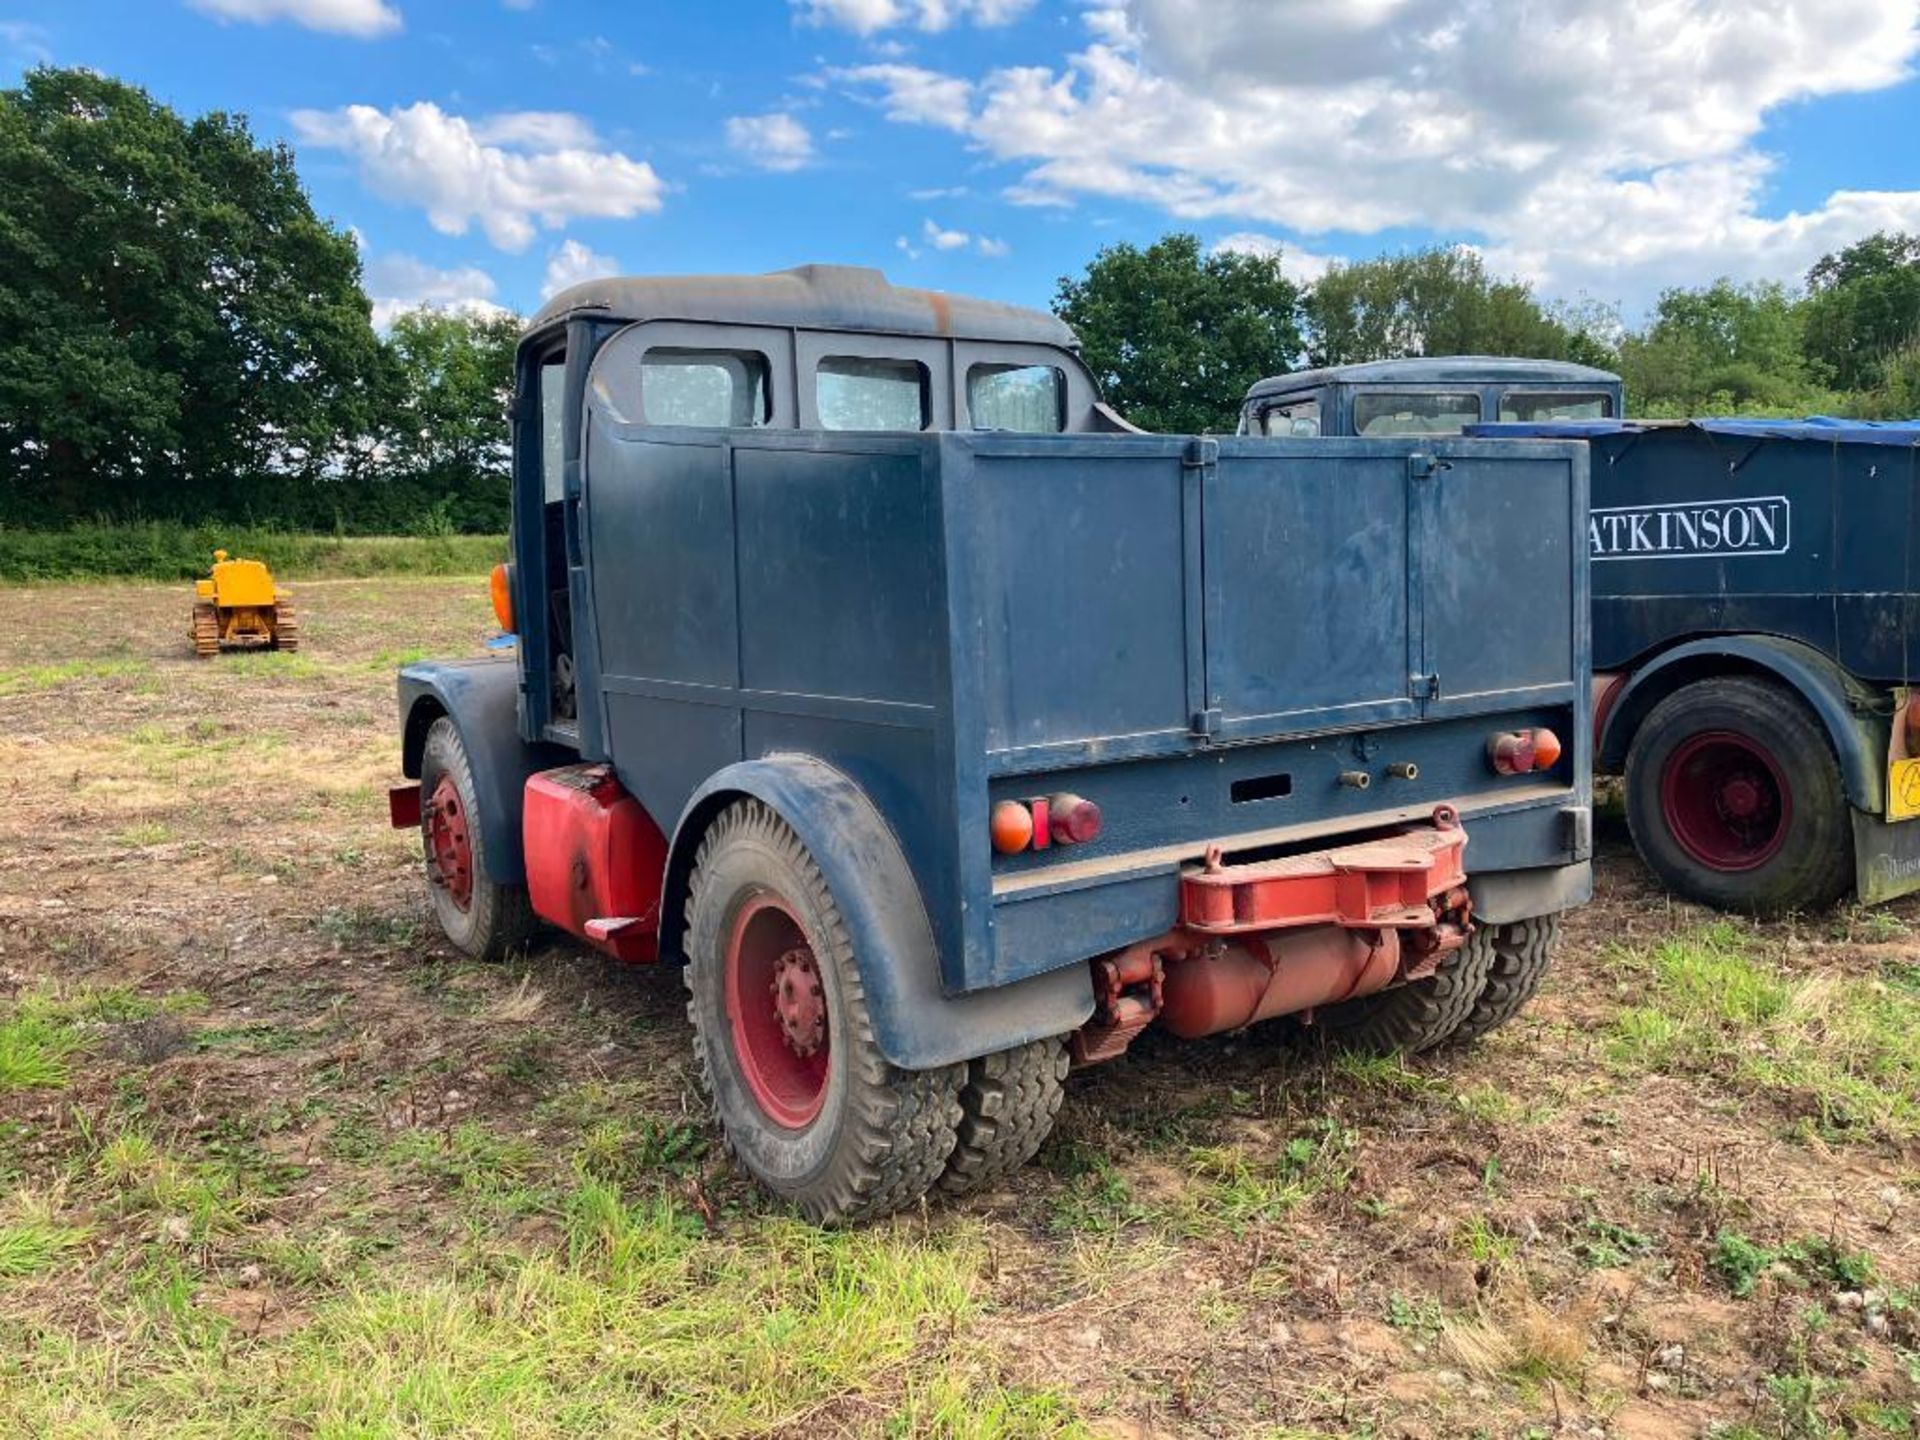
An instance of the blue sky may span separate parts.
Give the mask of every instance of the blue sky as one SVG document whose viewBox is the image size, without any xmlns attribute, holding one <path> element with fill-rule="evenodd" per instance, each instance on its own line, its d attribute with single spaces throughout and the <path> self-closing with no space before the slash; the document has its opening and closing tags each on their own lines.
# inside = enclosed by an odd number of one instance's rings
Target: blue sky
<svg viewBox="0 0 1920 1440">
<path fill-rule="evenodd" d="M 419 301 L 532 309 L 554 283 L 592 273 L 757 270 L 814 260 L 882 265 L 896 280 L 1040 304 L 1102 244 L 1193 228 L 1212 246 L 1276 248 L 1303 277 L 1331 262 L 1432 240 L 1473 244 L 1550 295 L 1620 301 L 1632 317 L 1666 284 L 1798 276 L 1817 255 L 1885 225 L 1920 230 L 1919 0 L 1674 0 L 1659 7 L 1587 0 L 950 0 L 748 0 L 700 5 L 592 0 L 11 0 L 0 23 L 0 59 L 10 79 L 35 60 L 88 66 L 137 82 L 182 111 L 245 111 L 261 135 L 291 142 L 319 209 L 361 236 L 370 289 L 384 310 Z"/>
</svg>

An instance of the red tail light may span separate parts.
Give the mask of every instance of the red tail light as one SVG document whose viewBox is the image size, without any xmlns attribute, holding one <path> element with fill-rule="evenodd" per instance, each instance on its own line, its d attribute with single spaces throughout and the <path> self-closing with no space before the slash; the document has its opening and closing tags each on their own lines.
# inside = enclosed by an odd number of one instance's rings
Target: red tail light
<svg viewBox="0 0 1920 1440">
<path fill-rule="evenodd" d="M 1488 743 L 1488 760 L 1495 772 L 1502 775 L 1515 775 L 1547 770 L 1557 763 L 1563 753 L 1560 739 L 1549 729 L 1537 728 L 1532 730 L 1499 733 L 1491 737 Z"/>
<path fill-rule="evenodd" d="M 1099 836 L 1103 814 L 1095 803 L 1077 795 L 1063 793 L 1021 801 L 1004 800 L 994 805 L 991 816 L 992 841 L 996 851 L 1008 855 L 1060 845 L 1088 843 Z"/>
</svg>

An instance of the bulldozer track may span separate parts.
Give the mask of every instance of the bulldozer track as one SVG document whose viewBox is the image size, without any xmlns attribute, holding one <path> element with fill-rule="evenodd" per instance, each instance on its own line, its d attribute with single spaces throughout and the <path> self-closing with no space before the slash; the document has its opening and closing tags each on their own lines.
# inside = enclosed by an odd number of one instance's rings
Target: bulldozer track
<svg viewBox="0 0 1920 1440">
<path fill-rule="evenodd" d="M 297 651 L 299 647 L 299 634 L 298 619 L 290 602 L 282 600 L 276 603 L 274 610 L 272 649 L 287 652 Z"/>
<path fill-rule="evenodd" d="M 193 608 L 191 635 L 196 656 L 204 659 L 217 655 L 219 648 L 219 625 L 215 606 L 198 602 Z"/>
</svg>

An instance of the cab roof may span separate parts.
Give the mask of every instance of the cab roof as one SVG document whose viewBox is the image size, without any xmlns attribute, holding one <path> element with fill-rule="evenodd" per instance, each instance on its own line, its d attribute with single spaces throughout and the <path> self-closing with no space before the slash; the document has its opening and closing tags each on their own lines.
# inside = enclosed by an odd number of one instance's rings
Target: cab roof
<svg viewBox="0 0 1920 1440">
<path fill-rule="evenodd" d="M 589 281 L 560 292 L 537 313 L 528 329 L 529 336 L 574 315 L 629 321 L 667 320 L 893 334 L 999 342 L 1043 344 L 1076 351 L 1079 343 L 1071 327 L 1047 312 L 940 292 L 896 287 L 876 268 L 812 264 L 760 275 L 617 277 Z"/>
<path fill-rule="evenodd" d="M 1289 373 L 1260 380 L 1248 391 L 1247 400 L 1330 384 L 1463 385 L 1529 383 L 1580 385 L 1618 385 L 1620 377 L 1608 371 L 1571 362 L 1469 355 L 1373 361 Z"/>
</svg>

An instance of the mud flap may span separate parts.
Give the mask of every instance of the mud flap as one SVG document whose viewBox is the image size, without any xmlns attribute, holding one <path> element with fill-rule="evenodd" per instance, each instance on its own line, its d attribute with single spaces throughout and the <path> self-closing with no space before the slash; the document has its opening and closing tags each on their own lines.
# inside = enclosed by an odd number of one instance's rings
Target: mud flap
<svg viewBox="0 0 1920 1440">
<path fill-rule="evenodd" d="M 1891 823 L 1853 808 L 1852 816 L 1857 898 L 1861 904 L 1876 904 L 1920 889 L 1920 818 Z"/>
</svg>

